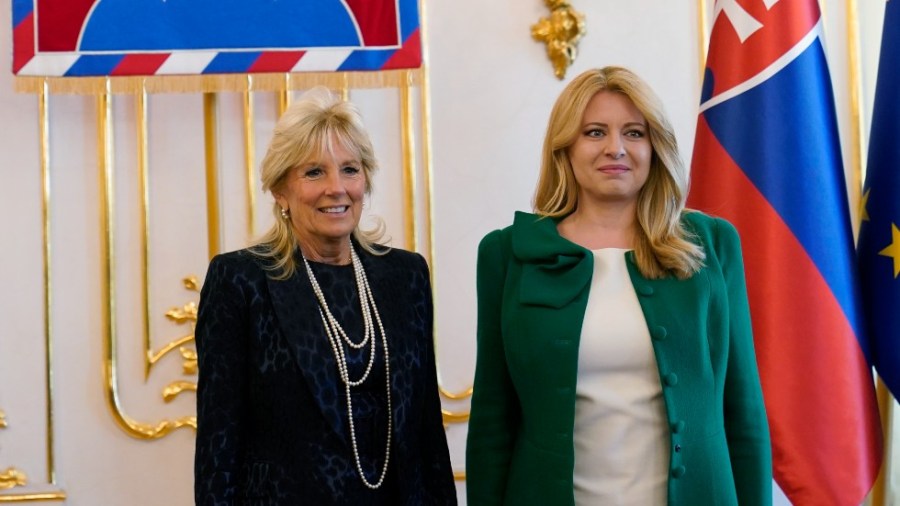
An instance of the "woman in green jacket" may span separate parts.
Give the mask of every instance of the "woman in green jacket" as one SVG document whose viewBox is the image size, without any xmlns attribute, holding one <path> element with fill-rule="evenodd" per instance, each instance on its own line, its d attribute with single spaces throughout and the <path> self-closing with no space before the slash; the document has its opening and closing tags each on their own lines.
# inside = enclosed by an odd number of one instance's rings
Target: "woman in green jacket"
<svg viewBox="0 0 900 506">
<path fill-rule="evenodd" d="M 517 213 L 513 225 L 488 234 L 480 244 L 478 262 L 478 353 L 467 448 L 467 492 L 469 505 L 771 505 L 771 454 L 765 410 L 756 365 L 739 238 L 728 222 L 685 209 L 688 177 L 679 157 L 674 133 L 655 95 L 637 75 L 617 66 L 583 72 L 565 88 L 552 110 L 544 144 L 540 177 L 534 200 L 535 214 Z"/>
</svg>

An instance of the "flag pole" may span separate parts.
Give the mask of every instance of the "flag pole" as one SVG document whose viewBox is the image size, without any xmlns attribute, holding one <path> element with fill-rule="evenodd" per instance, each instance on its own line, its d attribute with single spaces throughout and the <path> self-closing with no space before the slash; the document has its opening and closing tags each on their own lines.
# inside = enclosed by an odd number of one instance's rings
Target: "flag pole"
<svg viewBox="0 0 900 506">
<path fill-rule="evenodd" d="M 878 476 L 874 485 L 870 497 L 871 501 L 870 506 L 889 506 L 888 488 L 888 484 L 891 474 L 891 458 L 893 414 L 893 410 L 894 404 L 892 395 L 883 381 L 879 376 L 877 379 L 876 393 L 882 427 L 883 437 L 883 453 L 882 464 Z"/>
</svg>

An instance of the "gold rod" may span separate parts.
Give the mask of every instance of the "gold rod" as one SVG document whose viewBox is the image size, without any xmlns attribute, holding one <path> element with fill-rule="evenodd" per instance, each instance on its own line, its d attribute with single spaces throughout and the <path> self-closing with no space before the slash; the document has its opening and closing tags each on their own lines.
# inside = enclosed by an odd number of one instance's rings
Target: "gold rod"
<svg viewBox="0 0 900 506">
<path fill-rule="evenodd" d="M 291 83 L 290 74 L 284 74 L 282 84 L 278 91 L 277 102 L 277 116 L 280 118 L 284 113 L 290 104 L 290 89 Z"/>
<path fill-rule="evenodd" d="M 219 253 L 220 240 L 219 200 L 217 132 L 218 121 L 217 116 L 217 95 L 212 93 L 204 93 L 203 97 L 204 135 L 206 171 L 206 186 L 208 233 L 208 253 L 210 259 Z"/>
<path fill-rule="evenodd" d="M 350 101 L 350 91 L 349 72 L 342 72 L 341 75 L 342 79 L 341 90 L 341 96 L 343 101 Z"/>
<path fill-rule="evenodd" d="M 426 251 L 426 258 L 431 268 L 432 287 L 434 292 L 434 273 L 436 257 L 433 203 L 434 198 L 431 120 L 430 82 L 428 76 L 428 67 L 429 48 L 428 44 L 425 1 L 419 1 L 422 62 L 419 70 L 420 94 L 420 105 L 422 146 L 423 172 L 425 192 L 424 204 L 425 208 L 425 226 L 428 243 L 428 247 Z"/>
<path fill-rule="evenodd" d="M 247 74 L 247 91 L 243 92 L 243 111 L 244 133 L 245 164 L 247 188 L 247 229 L 248 241 L 252 240 L 256 234 L 255 228 L 256 220 L 256 193 L 255 156 L 254 115 L 253 101 L 251 91 L 253 83 L 253 77 Z"/>
<path fill-rule="evenodd" d="M 50 159 L 49 148 L 49 88 L 45 79 L 39 97 L 39 141 L 40 145 L 41 199 L 43 253 L 43 268 L 44 286 L 43 290 L 44 320 L 44 339 L 46 359 L 45 380 L 45 393 L 47 402 L 46 413 L 47 445 L 46 449 L 48 482 L 56 485 L 55 460 L 54 420 L 53 413 L 54 400 L 53 389 L 53 336 L 52 317 L 51 222 L 50 212 L 51 200 Z"/>
<path fill-rule="evenodd" d="M 851 209 L 857 209 L 861 196 L 865 168 L 862 150 L 864 144 L 862 120 L 861 75 L 860 56 L 858 6 L 856 0 L 846 0 L 846 18 L 848 65 L 848 86 L 850 97 L 851 119 L 850 123 L 851 139 L 851 190 L 850 194 L 851 202 Z M 860 219 L 853 220 L 855 237 L 858 232 Z"/>
<path fill-rule="evenodd" d="M 144 92 L 136 95 L 135 103 L 137 139 L 137 155 L 141 211 L 140 234 L 140 260 L 141 268 L 143 325 L 144 363 L 145 381 L 147 381 L 153 364 L 149 358 L 152 350 L 151 335 L 151 319 L 149 287 L 150 283 L 149 262 L 149 182 L 148 167 L 149 163 L 148 152 L 147 94 Z"/>
<path fill-rule="evenodd" d="M 58 492 L 23 494 L 7 495 L 0 495 L 0 503 L 27 502 L 50 501 L 63 501 L 67 498 L 65 492 L 60 491 Z"/>
<path fill-rule="evenodd" d="M 413 114 L 411 104 L 412 90 L 408 79 L 403 81 L 400 90 L 401 114 L 401 139 L 405 211 L 406 237 L 406 249 L 413 251 L 418 251 L 418 229 L 416 215 L 416 183 L 415 150 L 413 126 Z"/>
<path fill-rule="evenodd" d="M 707 40 L 709 31 L 707 13 L 707 5 L 706 0 L 698 0 L 698 48 L 699 56 L 700 78 L 700 85 L 702 89 L 705 72 L 707 54 Z"/>
<path fill-rule="evenodd" d="M 107 92 L 97 96 L 98 144 L 98 163 L 100 182 L 101 246 L 102 261 L 101 276 L 103 317 L 104 355 L 104 373 L 106 380 L 106 400 L 117 422 L 125 427 L 129 424 L 122 417 L 119 406 L 116 376 L 116 345 L 113 335 L 116 324 L 115 300 L 115 277 L 114 234 L 112 216 L 114 211 L 113 196 L 112 148 L 111 133 L 111 95 L 107 87 Z"/>
<path fill-rule="evenodd" d="M 883 451 L 882 464 L 870 495 L 870 506 L 890 506 L 887 490 L 890 479 L 891 469 L 891 459 L 893 412 L 894 399 L 882 379 L 877 377 L 876 394 L 879 410 L 883 435 Z"/>
</svg>

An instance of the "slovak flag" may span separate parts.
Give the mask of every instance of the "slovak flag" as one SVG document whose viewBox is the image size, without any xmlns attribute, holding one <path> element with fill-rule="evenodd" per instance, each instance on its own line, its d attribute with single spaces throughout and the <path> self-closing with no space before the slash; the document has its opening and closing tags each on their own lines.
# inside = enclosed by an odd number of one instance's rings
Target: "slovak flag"
<svg viewBox="0 0 900 506">
<path fill-rule="evenodd" d="M 853 241 L 832 90 L 822 38 L 822 20 L 817 0 L 720 0 L 716 2 L 693 156 L 689 206 L 730 220 L 741 234 L 757 357 L 772 437 L 774 478 L 791 502 L 798 505 L 859 505 L 872 487 L 881 463 L 881 433 L 861 312 Z"/>
</svg>

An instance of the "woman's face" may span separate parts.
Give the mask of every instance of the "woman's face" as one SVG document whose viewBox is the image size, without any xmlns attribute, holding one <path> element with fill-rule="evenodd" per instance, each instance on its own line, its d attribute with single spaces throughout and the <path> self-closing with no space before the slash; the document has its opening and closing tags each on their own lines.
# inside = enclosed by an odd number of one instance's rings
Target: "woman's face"
<svg viewBox="0 0 900 506">
<path fill-rule="evenodd" d="M 360 220 L 366 185 L 366 177 L 361 160 L 332 136 L 333 154 L 323 150 L 316 158 L 290 170 L 275 197 L 278 204 L 284 209 L 289 210 L 291 223 L 298 240 L 302 244 L 337 243 L 348 239 Z"/>
<path fill-rule="evenodd" d="M 648 180 L 652 151 L 647 124 L 645 118 L 626 95 L 617 92 L 599 91 L 588 103 L 581 121 L 581 129 L 575 141 L 567 151 L 579 189 L 579 205 L 585 204 L 611 202 L 636 202 L 639 191 Z"/>
</svg>

